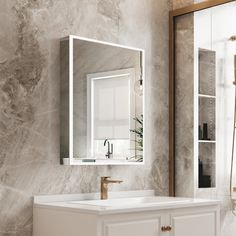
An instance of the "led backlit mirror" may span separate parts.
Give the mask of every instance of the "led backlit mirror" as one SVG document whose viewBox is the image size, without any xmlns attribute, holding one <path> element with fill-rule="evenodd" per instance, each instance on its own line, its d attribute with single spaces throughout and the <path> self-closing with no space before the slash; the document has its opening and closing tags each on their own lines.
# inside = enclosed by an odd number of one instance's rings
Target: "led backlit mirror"
<svg viewBox="0 0 236 236">
<path fill-rule="evenodd" d="M 62 162 L 72 165 L 137 164 L 142 164 L 144 160 L 144 71 L 143 63 L 144 59 L 144 50 L 73 36 L 70 36 L 61 40 L 61 93 L 60 112 L 61 116 L 60 121 L 61 130 L 60 137 L 60 154 Z"/>
</svg>

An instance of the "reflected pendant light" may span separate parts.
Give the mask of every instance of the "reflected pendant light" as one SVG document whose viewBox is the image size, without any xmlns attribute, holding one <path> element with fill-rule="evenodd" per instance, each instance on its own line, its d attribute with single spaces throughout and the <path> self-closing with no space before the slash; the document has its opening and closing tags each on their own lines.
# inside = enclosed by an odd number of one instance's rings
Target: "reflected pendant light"
<svg viewBox="0 0 236 236">
<path fill-rule="evenodd" d="M 136 81 L 134 85 L 134 90 L 137 95 L 142 96 L 143 94 L 143 66 L 142 68 L 143 64 L 143 56 L 141 51 L 140 53 L 140 76 L 139 80 Z"/>
</svg>

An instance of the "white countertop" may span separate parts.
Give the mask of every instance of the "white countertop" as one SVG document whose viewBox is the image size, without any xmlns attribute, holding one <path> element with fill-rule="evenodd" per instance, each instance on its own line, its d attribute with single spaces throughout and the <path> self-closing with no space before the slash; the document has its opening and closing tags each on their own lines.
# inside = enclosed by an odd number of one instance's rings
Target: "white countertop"
<svg viewBox="0 0 236 236">
<path fill-rule="evenodd" d="M 95 214 L 101 215 L 123 213 L 128 213 L 145 211 L 149 211 L 171 209 L 205 206 L 216 205 L 220 204 L 220 200 L 198 199 L 186 198 L 164 197 L 154 196 L 154 191 L 151 190 L 147 191 L 134 191 L 128 192 L 110 193 L 110 200 L 98 200 L 99 194 L 90 194 L 68 195 L 46 196 L 36 196 L 34 199 L 34 208 L 53 208 L 59 210 L 65 210 Z"/>
</svg>

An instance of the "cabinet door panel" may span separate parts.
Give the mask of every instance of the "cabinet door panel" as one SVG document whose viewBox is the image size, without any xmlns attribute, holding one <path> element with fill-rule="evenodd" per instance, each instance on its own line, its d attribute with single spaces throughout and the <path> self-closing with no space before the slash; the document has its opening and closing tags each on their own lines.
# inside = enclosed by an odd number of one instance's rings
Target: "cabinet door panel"
<svg viewBox="0 0 236 236">
<path fill-rule="evenodd" d="M 215 236 L 217 235 L 216 220 L 216 213 L 214 212 L 211 212 L 207 213 L 191 214 L 185 215 L 173 216 L 171 217 L 172 227 L 172 236 Z"/>
<path fill-rule="evenodd" d="M 160 236 L 160 226 L 161 222 L 160 218 L 156 218 L 154 219 L 149 219 L 133 221 L 109 223 L 105 224 L 105 236 L 154 236 Z"/>
</svg>

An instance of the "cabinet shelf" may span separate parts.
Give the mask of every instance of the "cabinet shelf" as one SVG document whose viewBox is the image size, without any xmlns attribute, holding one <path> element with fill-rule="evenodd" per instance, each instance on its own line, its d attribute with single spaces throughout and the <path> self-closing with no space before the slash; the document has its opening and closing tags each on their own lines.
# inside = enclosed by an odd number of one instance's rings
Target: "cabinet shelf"
<svg viewBox="0 0 236 236">
<path fill-rule="evenodd" d="M 199 97 L 205 98 L 209 98 L 216 99 L 216 96 L 212 95 L 202 94 L 198 94 Z"/>
<path fill-rule="evenodd" d="M 198 140 L 199 143 L 216 143 L 216 141 L 214 140 Z"/>
</svg>

